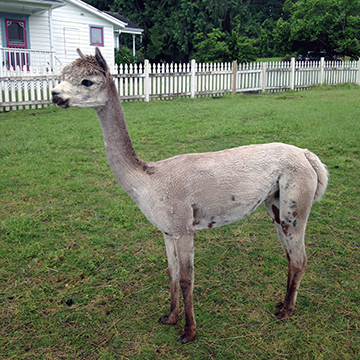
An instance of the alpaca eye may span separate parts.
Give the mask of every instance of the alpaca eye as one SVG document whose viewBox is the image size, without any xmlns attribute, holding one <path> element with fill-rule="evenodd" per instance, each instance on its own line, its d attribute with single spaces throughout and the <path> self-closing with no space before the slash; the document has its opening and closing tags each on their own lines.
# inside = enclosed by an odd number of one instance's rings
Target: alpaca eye
<svg viewBox="0 0 360 360">
<path fill-rule="evenodd" d="M 81 84 L 87 87 L 89 87 L 93 85 L 93 82 L 89 80 L 83 80 Z"/>
</svg>

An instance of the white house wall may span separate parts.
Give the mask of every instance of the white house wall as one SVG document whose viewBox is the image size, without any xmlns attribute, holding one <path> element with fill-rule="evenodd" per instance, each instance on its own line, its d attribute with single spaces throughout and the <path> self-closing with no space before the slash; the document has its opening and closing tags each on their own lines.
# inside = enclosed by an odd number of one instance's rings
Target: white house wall
<svg viewBox="0 0 360 360">
<path fill-rule="evenodd" d="M 30 49 L 40 51 L 50 51 L 50 39 L 49 26 L 48 11 L 38 14 L 31 15 L 29 18 L 29 29 Z"/>
<path fill-rule="evenodd" d="M 79 57 L 76 51 L 79 47 L 84 54 L 94 54 L 95 50 L 95 46 L 90 45 L 90 25 L 102 26 L 104 30 L 104 45 L 101 49 L 103 55 L 110 65 L 112 66 L 114 62 L 114 45 L 113 28 L 112 24 L 107 21 L 71 4 L 67 4 L 66 6 L 60 8 L 54 9 L 52 14 L 53 24 L 53 38 L 56 55 L 64 66 Z"/>
</svg>

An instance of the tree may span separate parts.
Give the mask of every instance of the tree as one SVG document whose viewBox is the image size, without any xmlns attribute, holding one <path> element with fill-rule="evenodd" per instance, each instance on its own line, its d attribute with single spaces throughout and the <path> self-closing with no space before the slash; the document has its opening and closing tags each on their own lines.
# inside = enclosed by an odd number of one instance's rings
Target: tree
<svg viewBox="0 0 360 360">
<path fill-rule="evenodd" d="M 213 29 L 213 31 L 205 36 L 203 33 L 198 34 L 194 40 L 199 41 L 195 46 L 195 52 L 194 56 L 197 61 L 202 62 L 226 62 L 236 60 L 239 62 L 247 62 L 256 61 L 259 50 L 256 45 L 258 40 L 247 38 L 249 37 L 239 35 L 240 23 L 240 17 L 237 17 L 235 29 L 232 31 L 230 36 L 228 36 L 223 32 L 218 29 Z"/>
<path fill-rule="evenodd" d="M 259 55 L 259 48 L 257 47 L 257 43 L 258 41 L 256 39 L 252 39 L 245 36 L 242 36 L 238 37 L 236 42 L 236 46 L 232 54 L 233 54 L 232 58 L 233 60 L 237 60 L 239 62 L 252 62 L 256 61 Z"/>
<path fill-rule="evenodd" d="M 272 32 L 273 50 L 275 55 L 279 56 L 283 56 L 291 53 L 291 44 L 290 40 L 291 30 L 291 26 L 289 22 L 285 21 L 281 18 L 277 21 L 277 22 L 275 27 Z"/>
<path fill-rule="evenodd" d="M 218 29 L 213 29 L 213 31 L 205 36 L 203 33 L 199 33 L 194 40 L 201 41 L 195 45 L 196 52 L 194 58 L 199 62 L 214 62 L 229 61 L 230 55 L 229 47 L 225 41 L 225 34 Z"/>
<path fill-rule="evenodd" d="M 303 53 L 311 50 L 317 52 L 324 51 L 330 55 L 334 55 L 338 54 L 347 55 L 353 58 L 360 56 L 360 47 L 359 43 L 360 37 L 360 0 L 300 0 L 294 3 L 288 0 L 285 5 L 290 13 L 288 23 L 290 26 L 290 31 L 288 40 L 291 44 L 291 50 Z M 285 24 L 279 24 L 285 27 Z"/>
<path fill-rule="evenodd" d="M 235 17 L 235 26 L 231 33 L 228 40 L 230 53 L 230 60 L 236 60 L 239 62 L 249 62 L 256 61 L 259 55 L 259 49 L 257 46 L 258 40 L 250 38 L 246 36 L 242 35 L 241 27 L 241 16 L 239 15 Z"/>
<path fill-rule="evenodd" d="M 188 62 L 196 52 L 195 45 L 199 43 L 198 34 L 203 34 L 202 40 L 206 40 L 206 34 L 211 34 L 214 28 L 226 35 L 219 41 L 228 42 L 233 30 L 237 25 L 238 19 L 241 18 L 241 26 L 237 29 L 236 38 L 237 45 L 230 49 L 231 53 L 242 50 L 240 54 L 249 54 L 261 51 L 266 55 L 272 52 L 272 43 L 271 38 L 272 28 L 282 13 L 283 0 L 136 0 L 132 1 L 124 0 L 83 0 L 102 10 L 109 10 L 117 12 L 134 22 L 140 27 L 144 29 L 142 46 L 144 50 L 144 56 L 152 61 L 158 62 L 163 61 L 169 62 L 178 61 Z M 221 44 L 216 46 L 219 50 Z M 260 45 L 259 50 L 256 45 Z"/>
</svg>

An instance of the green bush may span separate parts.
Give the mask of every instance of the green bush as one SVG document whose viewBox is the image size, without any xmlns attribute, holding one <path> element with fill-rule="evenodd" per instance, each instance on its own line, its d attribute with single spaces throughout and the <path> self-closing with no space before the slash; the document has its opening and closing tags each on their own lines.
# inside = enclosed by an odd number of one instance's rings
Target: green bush
<svg viewBox="0 0 360 360">
<path fill-rule="evenodd" d="M 132 51 L 132 50 L 126 46 L 121 46 L 120 49 L 115 49 L 115 62 L 117 65 L 124 64 L 128 64 L 143 63 L 145 59 L 142 50 L 136 52 L 134 57 Z"/>
</svg>

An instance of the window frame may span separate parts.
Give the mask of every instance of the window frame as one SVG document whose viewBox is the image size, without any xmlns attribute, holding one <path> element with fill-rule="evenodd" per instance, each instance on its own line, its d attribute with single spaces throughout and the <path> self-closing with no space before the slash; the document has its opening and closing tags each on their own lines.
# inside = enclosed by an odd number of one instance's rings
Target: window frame
<svg viewBox="0 0 360 360">
<path fill-rule="evenodd" d="M 104 28 L 103 26 L 95 25 L 89 25 L 89 34 L 90 46 L 99 46 L 103 47 L 104 45 Z M 93 29 L 97 29 L 101 30 L 101 42 L 94 42 L 92 38 L 92 31 Z"/>
<path fill-rule="evenodd" d="M 4 19 L 5 29 L 5 34 L 6 46 L 10 48 L 28 49 L 27 42 L 27 24 L 26 20 L 23 20 L 15 19 L 7 17 L 7 18 Z M 8 22 L 22 23 L 23 25 L 24 44 L 22 45 L 10 44 L 8 29 L 7 22 Z"/>
<path fill-rule="evenodd" d="M 24 16 L 20 19 L 18 14 L 4 13 L 0 13 L 1 26 L 2 36 L 2 42 L 4 47 L 10 49 L 14 49 L 14 51 L 9 51 L 5 52 L 5 57 L 4 62 L 7 68 L 15 70 L 18 65 L 22 68 L 26 67 L 27 71 L 29 71 L 30 61 L 30 53 L 20 53 L 15 50 L 25 50 L 29 49 L 29 45 L 28 16 Z M 24 24 L 21 27 L 23 28 L 24 42 L 23 44 L 10 44 L 8 22 L 12 22 Z"/>
</svg>

